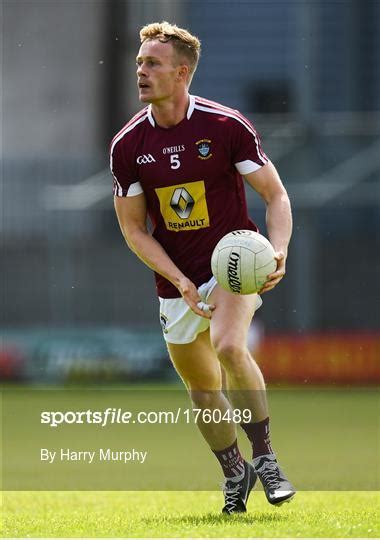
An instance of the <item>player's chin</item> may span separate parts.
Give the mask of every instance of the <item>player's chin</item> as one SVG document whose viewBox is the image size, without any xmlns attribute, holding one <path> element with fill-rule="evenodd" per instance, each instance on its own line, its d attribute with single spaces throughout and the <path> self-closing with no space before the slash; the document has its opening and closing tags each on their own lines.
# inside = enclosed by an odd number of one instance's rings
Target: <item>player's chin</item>
<svg viewBox="0 0 380 540">
<path fill-rule="evenodd" d="M 151 93 L 144 89 L 140 89 L 139 92 L 139 101 L 143 103 L 151 103 L 153 99 L 153 97 Z"/>
</svg>

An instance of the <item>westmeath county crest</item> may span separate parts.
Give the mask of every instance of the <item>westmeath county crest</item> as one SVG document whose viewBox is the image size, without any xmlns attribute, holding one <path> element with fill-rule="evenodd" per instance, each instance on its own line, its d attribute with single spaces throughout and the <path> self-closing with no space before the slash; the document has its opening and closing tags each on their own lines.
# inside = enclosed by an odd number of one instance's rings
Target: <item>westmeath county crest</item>
<svg viewBox="0 0 380 540">
<path fill-rule="evenodd" d="M 208 159 L 212 157 L 211 146 L 211 140 L 207 139 L 202 139 L 196 142 L 196 143 L 198 150 L 199 153 L 198 158 L 204 160 Z"/>
</svg>

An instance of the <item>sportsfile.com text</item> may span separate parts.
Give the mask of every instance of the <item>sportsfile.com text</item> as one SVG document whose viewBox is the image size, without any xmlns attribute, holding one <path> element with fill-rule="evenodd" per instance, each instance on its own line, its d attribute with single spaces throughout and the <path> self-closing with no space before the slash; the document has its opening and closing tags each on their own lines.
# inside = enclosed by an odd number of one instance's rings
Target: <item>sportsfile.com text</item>
<svg viewBox="0 0 380 540">
<path fill-rule="evenodd" d="M 212 409 L 183 408 L 179 407 L 175 410 L 167 411 L 130 411 L 119 408 L 108 408 L 102 411 L 96 411 L 89 409 L 85 411 L 45 411 L 41 412 L 41 424 L 46 424 L 50 427 L 57 427 L 63 424 L 93 424 L 99 427 L 103 427 L 114 424 L 177 424 L 181 422 L 188 423 L 196 423 L 201 420 L 204 423 L 219 423 L 224 422 L 238 424 L 251 422 L 251 411 L 248 409 L 230 409 L 223 411 L 216 409 Z"/>
</svg>

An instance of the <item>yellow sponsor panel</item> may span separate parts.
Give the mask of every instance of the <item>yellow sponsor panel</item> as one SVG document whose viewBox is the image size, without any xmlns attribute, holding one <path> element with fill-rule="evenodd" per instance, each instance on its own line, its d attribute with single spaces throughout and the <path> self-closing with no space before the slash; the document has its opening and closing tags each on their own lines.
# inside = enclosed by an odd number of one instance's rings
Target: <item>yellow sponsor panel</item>
<svg viewBox="0 0 380 540">
<path fill-rule="evenodd" d="M 205 228 L 209 227 L 209 217 L 206 198 L 204 181 L 195 181 L 162 188 L 156 188 L 155 191 L 159 199 L 161 212 L 168 230 L 175 232 Z"/>
</svg>

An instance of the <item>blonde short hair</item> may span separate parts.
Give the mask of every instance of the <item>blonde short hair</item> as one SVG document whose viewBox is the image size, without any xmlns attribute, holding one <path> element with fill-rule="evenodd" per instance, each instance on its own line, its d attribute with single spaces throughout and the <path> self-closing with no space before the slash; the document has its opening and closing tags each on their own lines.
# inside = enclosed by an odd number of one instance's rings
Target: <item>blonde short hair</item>
<svg viewBox="0 0 380 540">
<path fill-rule="evenodd" d="M 161 42 L 171 42 L 174 50 L 181 59 L 181 61 L 185 61 L 189 68 L 190 77 L 190 81 L 197 67 L 200 55 L 201 47 L 200 40 L 195 36 L 189 33 L 186 29 L 180 28 L 176 25 L 164 21 L 160 23 L 152 23 L 145 26 L 140 30 L 140 36 L 141 44 L 147 40 L 157 40 Z"/>
</svg>

